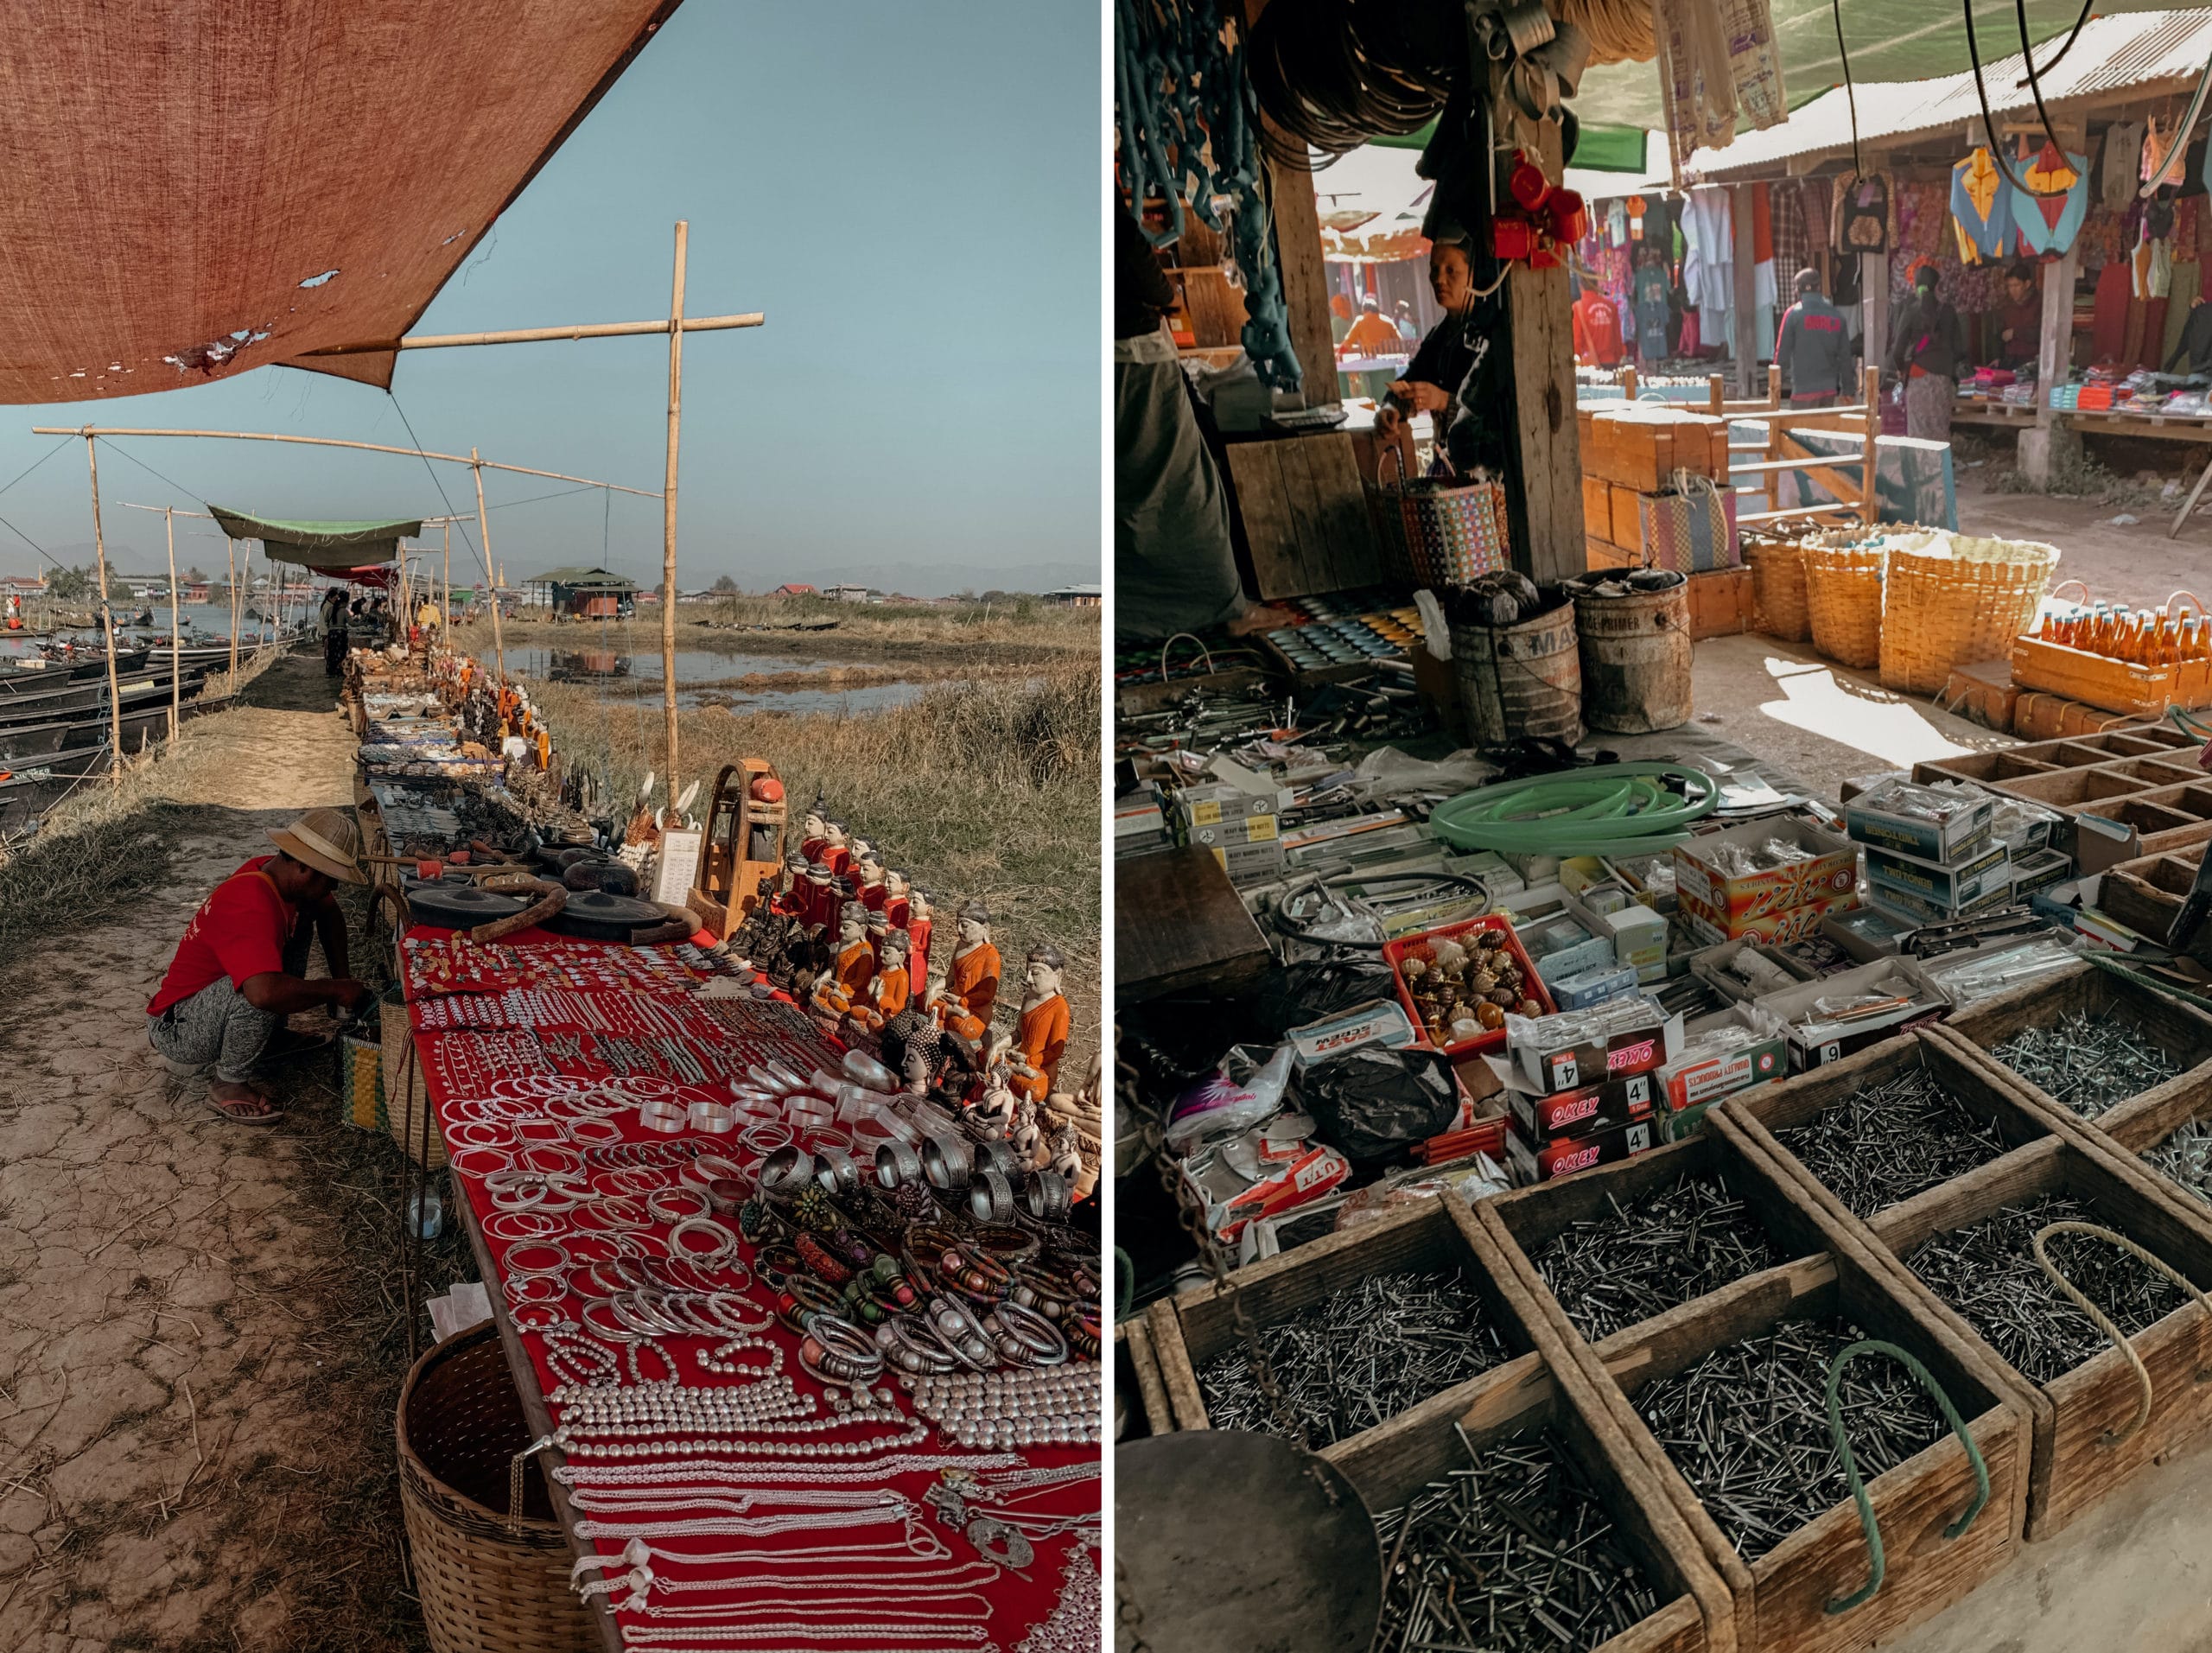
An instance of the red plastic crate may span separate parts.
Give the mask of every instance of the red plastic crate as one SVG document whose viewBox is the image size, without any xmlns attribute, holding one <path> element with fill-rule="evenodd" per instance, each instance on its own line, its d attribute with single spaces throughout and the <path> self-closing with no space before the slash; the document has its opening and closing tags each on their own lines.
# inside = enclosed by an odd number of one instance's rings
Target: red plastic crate
<svg viewBox="0 0 2212 1653">
<path fill-rule="evenodd" d="M 1522 966 L 1530 995 L 1541 1006 L 1544 1014 L 1552 1014 L 1556 1008 L 1545 986 L 1508 921 L 1500 915 L 1491 914 L 1459 921 L 1386 943 L 1382 950 L 1384 960 L 1389 965 L 1401 1002 L 1417 1031 L 1427 1039 L 1427 1027 L 1398 966 L 1408 957 L 1433 960 L 1433 943 L 1483 929 L 1502 933 L 1509 954 Z M 1471 1053 L 1487 1053 L 1503 1048 L 1506 1039 L 1503 1027 L 1464 1042 L 1438 1046 L 1446 1056 L 1456 1058 Z"/>
</svg>

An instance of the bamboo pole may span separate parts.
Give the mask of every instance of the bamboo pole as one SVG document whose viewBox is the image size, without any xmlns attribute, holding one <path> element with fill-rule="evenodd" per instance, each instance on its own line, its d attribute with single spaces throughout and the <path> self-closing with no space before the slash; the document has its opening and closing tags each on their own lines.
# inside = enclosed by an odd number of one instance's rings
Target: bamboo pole
<svg viewBox="0 0 2212 1653">
<path fill-rule="evenodd" d="M 669 343 L 666 466 L 663 493 L 664 535 L 662 633 L 668 796 L 672 816 L 678 795 L 678 726 L 676 666 L 676 628 L 677 490 L 682 372 L 683 309 L 685 287 L 688 221 L 680 219 L 675 224 L 673 270 L 670 317 L 665 325 Z"/>
<path fill-rule="evenodd" d="M 499 683 L 504 687 L 506 678 L 504 660 L 504 648 L 497 581 L 493 569 L 486 510 L 481 480 L 481 467 L 479 464 L 474 473 L 482 544 L 491 607 L 497 671 Z"/>
<path fill-rule="evenodd" d="M 452 624 L 450 563 L 450 536 L 451 522 L 449 518 L 442 524 L 444 541 L 443 557 L 442 600 L 441 607 L 441 626 L 448 636 Z"/>
<path fill-rule="evenodd" d="M 181 635 L 180 600 L 174 545 L 174 512 L 165 507 L 164 511 L 172 616 L 172 700 L 169 722 L 170 753 L 174 756 L 181 723 Z"/>
<path fill-rule="evenodd" d="M 111 775 L 117 784 L 120 784 L 123 756 L 119 685 L 116 663 L 116 639 L 111 614 L 108 606 L 109 593 L 97 470 L 96 442 L 92 436 L 86 437 L 95 537 L 95 550 L 103 633 L 106 646 L 106 673 L 111 696 Z"/>
<path fill-rule="evenodd" d="M 303 353 L 301 359 L 421 349 L 629 336 L 664 334 L 670 330 L 667 320 L 591 324 L 403 338 L 391 342 L 327 346 Z M 756 312 L 681 320 L 681 330 L 687 332 L 758 327 L 765 324 L 765 314 Z"/>
<path fill-rule="evenodd" d="M 656 493 L 559 473 L 418 449 L 346 440 L 267 433 L 143 428 L 116 428 L 86 426 L 67 428 L 33 428 L 32 434 L 118 437 L 185 437 L 257 441 L 355 449 L 421 458 L 573 482 L 645 497 L 661 497 Z"/>
<path fill-rule="evenodd" d="M 226 534 L 226 576 L 230 605 L 230 631 L 229 668 L 235 690 L 235 677 L 238 668 L 238 646 L 239 613 L 236 543 Z"/>
</svg>

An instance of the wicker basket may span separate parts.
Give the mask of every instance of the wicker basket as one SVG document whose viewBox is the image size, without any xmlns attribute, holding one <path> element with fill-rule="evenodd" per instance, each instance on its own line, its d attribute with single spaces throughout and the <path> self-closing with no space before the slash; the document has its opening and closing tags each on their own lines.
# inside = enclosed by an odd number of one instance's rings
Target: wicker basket
<svg viewBox="0 0 2212 1653">
<path fill-rule="evenodd" d="M 1883 583 L 1887 552 L 1882 548 L 1849 548 L 1808 545 L 1805 556 L 1807 600 L 1811 641 L 1817 652 L 1844 665 L 1864 669 L 1878 665 L 1883 621 Z"/>
<path fill-rule="evenodd" d="M 381 1074 L 383 1084 L 385 1121 L 397 1146 L 431 1170 L 443 1169 L 448 1160 L 446 1148 L 427 1093 L 419 1052 L 409 1056 L 413 1040 L 406 1006 L 386 1003 L 379 1006 L 382 1033 Z M 423 1112 L 429 1113 L 428 1160 L 422 1155 Z M 400 1080 L 403 1065 L 408 1078 L 403 1097 Z"/>
<path fill-rule="evenodd" d="M 1806 546 L 1795 541 L 1746 541 L 1743 554 L 1752 572 L 1756 630 L 1784 641 L 1803 642 L 1811 636 L 1805 571 Z"/>
<path fill-rule="evenodd" d="M 457 1335 L 426 1352 L 410 1372 L 399 1399 L 397 1429 L 403 1513 L 429 1638 L 436 1653 L 594 1653 L 601 1644 L 589 1614 L 569 1586 L 570 1550 L 537 1471 L 525 1475 L 523 1510 L 512 1523 L 508 1513 L 511 1458 L 530 1444 L 531 1435 L 497 1332 L 488 1323 Z"/>
<path fill-rule="evenodd" d="M 1955 537 L 1947 553 L 1942 549 L 1893 550 L 1889 559 L 1880 641 L 1879 678 L 1884 686 L 1909 693 L 1930 694 L 1942 690 L 1953 668 L 1978 661 L 2009 659 L 2015 639 L 2030 630 L 2059 554 L 2054 547 L 2032 542 Z"/>
</svg>

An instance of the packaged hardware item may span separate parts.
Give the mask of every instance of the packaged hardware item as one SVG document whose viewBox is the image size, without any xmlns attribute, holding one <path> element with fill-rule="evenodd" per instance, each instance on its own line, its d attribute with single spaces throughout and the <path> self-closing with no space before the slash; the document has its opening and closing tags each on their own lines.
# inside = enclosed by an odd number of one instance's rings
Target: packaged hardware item
<svg viewBox="0 0 2212 1653">
<path fill-rule="evenodd" d="M 1960 1009 L 2071 969 L 2080 963 L 2081 950 L 2055 935 L 2020 943 L 2018 939 L 1932 961 L 1925 967 L 1928 976 Z"/>
<path fill-rule="evenodd" d="M 1974 841 L 1991 831 L 1993 801 L 1989 794 L 1970 790 L 1920 785 L 1900 778 L 1878 784 L 1845 805 L 1846 827 L 1850 837 L 1871 846 L 1939 862 L 1952 862 L 1974 851 Z"/>
<path fill-rule="evenodd" d="M 2011 860 L 2005 846 L 1994 843 L 1967 860 L 1945 863 L 1870 847 L 1865 851 L 1867 876 L 1875 886 L 1902 891 L 1938 906 L 1955 910 L 1970 905 L 2000 887 L 2009 893 L 2012 882 Z"/>
<path fill-rule="evenodd" d="M 1793 1071 L 1820 1066 L 1918 1025 L 1941 1019 L 1950 1012 L 1950 1003 L 1916 961 L 1893 957 L 1771 995 L 1758 1006 L 1785 1024 Z"/>
<path fill-rule="evenodd" d="M 1656 1005 L 1640 995 L 1630 995 L 1586 1008 L 1537 1018 L 1507 1017 L 1507 1046 L 1513 1065 L 1529 1088 L 1539 1094 L 1576 1089 L 1589 1082 L 1649 1072 L 1666 1059 L 1666 1019 Z"/>
<path fill-rule="evenodd" d="M 1654 1074 L 1670 1113 L 1698 1109 L 1748 1085 L 1783 1078 L 1788 1071 L 1788 1041 L 1785 1026 L 1772 1014 L 1755 1005 L 1740 1004 L 1686 1025 L 1681 1046 Z"/>
<path fill-rule="evenodd" d="M 1753 931 L 1761 921 L 1795 908 L 1848 898 L 1857 882 L 1857 845 L 1808 823 L 1794 820 L 1755 821 L 1694 837 L 1673 849 L 1680 906 L 1719 928 L 1723 939 Z"/>
<path fill-rule="evenodd" d="M 1507 1142 L 1508 1164 L 1517 1186 L 1528 1186 L 1630 1157 L 1658 1145 L 1659 1134 L 1656 1120 L 1644 1119 L 1588 1135 L 1567 1137 L 1541 1144 L 1529 1142 L 1515 1126 L 1509 1128 Z"/>
</svg>

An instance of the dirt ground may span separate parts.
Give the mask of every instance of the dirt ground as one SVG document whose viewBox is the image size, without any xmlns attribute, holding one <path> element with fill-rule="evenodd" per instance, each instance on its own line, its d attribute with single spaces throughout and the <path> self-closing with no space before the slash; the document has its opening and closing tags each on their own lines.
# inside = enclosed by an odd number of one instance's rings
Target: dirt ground
<svg viewBox="0 0 2212 1653">
<path fill-rule="evenodd" d="M 209 887 L 265 845 L 264 830 L 311 805 L 350 803 L 351 741 L 315 661 L 285 661 L 249 690 L 245 706 L 192 726 L 190 740 L 213 743 L 223 761 L 179 767 L 205 776 L 144 848 L 150 876 L 130 919 L 59 938 L 0 972 L 10 1011 L 0 1044 L 12 1080 L 0 1093 L 0 1647 L 54 1653 L 114 1650 L 409 1649 L 424 1646 L 399 1536 L 392 1421 L 405 1338 L 391 1285 L 398 1155 L 387 1139 L 341 1127 L 327 1059 L 290 1071 L 288 1118 L 273 1130 L 241 1128 L 211 1111 L 200 1081 L 176 1081 L 152 1061 L 143 1012 L 184 925 Z M 429 1276 L 439 1290 L 453 1275 L 450 1245 Z"/>
</svg>

